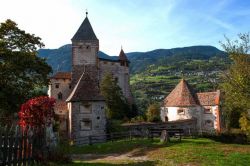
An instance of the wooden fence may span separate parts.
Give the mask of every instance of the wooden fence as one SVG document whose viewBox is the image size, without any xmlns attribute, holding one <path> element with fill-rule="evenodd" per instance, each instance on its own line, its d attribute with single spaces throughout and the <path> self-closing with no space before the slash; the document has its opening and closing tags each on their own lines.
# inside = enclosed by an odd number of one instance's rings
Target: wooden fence
<svg viewBox="0 0 250 166">
<path fill-rule="evenodd" d="M 170 137 L 175 137 L 177 136 L 181 141 L 181 136 L 185 135 L 184 134 L 183 129 L 158 129 L 157 131 L 152 129 L 150 129 L 146 131 L 148 132 L 144 132 L 130 131 L 118 132 L 100 135 L 95 135 L 85 136 L 75 139 L 74 142 L 77 145 L 91 145 L 99 143 L 103 143 L 109 141 L 114 141 L 124 139 L 131 140 L 134 138 L 145 138 L 152 139 L 155 137 L 160 137 L 163 130 L 166 130 Z"/>
<path fill-rule="evenodd" d="M 42 136 L 42 135 L 33 134 L 37 131 L 36 130 L 31 128 L 27 128 L 26 130 L 21 130 L 17 125 L 14 130 L 13 128 L 8 128 L 7 126 L 5 127 L 0 129 L 0 165 L 2 166 L 11 165 L 15 166 L 18 165 L 22 166 L 31 165 L 37 160 L 39 159 L 42 145 L 44 140 Z"/>
</svg>

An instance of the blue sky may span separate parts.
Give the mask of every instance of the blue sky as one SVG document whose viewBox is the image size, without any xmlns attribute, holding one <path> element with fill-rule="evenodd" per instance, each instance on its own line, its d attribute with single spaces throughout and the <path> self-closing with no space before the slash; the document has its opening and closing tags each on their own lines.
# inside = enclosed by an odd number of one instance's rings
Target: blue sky
<svg viewBox="0 0 250 166">
<path fill-rule="evenodd" d="M 100 49 L 105 52 L 111 55 L 115 55 L 119 53 L 122 44 L 125 52 L 140 51 L 147 51 L 159 48 L 170 48 L 197 45 L 212 45 L 220 48 L 219 41 L 224 41 L 224 34 L 230 38 L 235 39 L 238 33 L 250 32 L 250 0 L 21 0 L 8 0 L 0 2 L 0 22 L 4 22 L 8 17 L 18 23 L 19 27 L 31 33 L 33 33 L 41 37 L 47 48 L 57 48 L 63 45 L 71 42 L 70 40 L 84 19 L 85 17 L 85 9 L 88 9 L 89 14 L 88 16 L 94 30 L 100 42 Z"/>
</svg>

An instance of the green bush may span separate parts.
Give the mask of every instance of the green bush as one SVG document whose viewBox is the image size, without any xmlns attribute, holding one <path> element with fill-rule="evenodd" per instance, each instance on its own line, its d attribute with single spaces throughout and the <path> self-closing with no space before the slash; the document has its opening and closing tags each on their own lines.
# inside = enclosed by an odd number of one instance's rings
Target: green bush
<svg viewBox="0 0 250 166">
<path fill-rule="evenodd" d="M 108 120 L 107 123 L 107 132 L 110 133 L 118 132 L 122 132 L 126 130 L 121 124 L 124 122 L 120 120 Z"/>
<path fill-rule="evenodd" d="M 141 116 L 137 116 L 131 119 L 130 122 L 132 123 L 145 122 L 145 118 L 144 117 L 140 115 Z"/>
<path fill-rule="evenodd" d="M 248 142 L 246 134 L 242 133 L 225 132 L 222 133 L 213 135 L 209 134 L 203 135 L 203 137 L 212 139 L 219 142 L 226 143 L 230 143 L 243 144 L 247 144 Z"/>
<path fill-rule="evenodd" d="M 160 108 L 158 104 L 155 103 L 150 105 L 149 106 L 147 110 L 146 117 L 147 115 L 147 121 L 152 122 L 159 122 L 160 120 Z"/>
<path fill-rule="evenodd" d="M 50 164 L 49 165 L 50 162 L 55 163 L 61 163 L 66 164 L 64 163 L 69 163 L 71 162 L 70 153 L 70 147 L 69 140 L 60 140 L 57 146 L 49 151 L 48 155 L 47 156 L 47 160 L 49 166 Z"/>
</svg>

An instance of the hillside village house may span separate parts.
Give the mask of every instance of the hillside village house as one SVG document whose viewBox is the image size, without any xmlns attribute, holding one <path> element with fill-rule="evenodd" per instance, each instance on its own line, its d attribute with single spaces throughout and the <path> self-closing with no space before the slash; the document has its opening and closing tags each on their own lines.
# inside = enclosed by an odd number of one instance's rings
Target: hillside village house
<svg viewBox="0 0 250 166">
<path fill-rule="evenodd" d="M 129 62 L 123 50 L 121 49 L 119 56 L 113 57 L 104 57 L 99 54 L 99 42 L 93 30 L 86 13 L 86 17 L 75 34 L 72 39 L 72 72 L 59 72 L 51 77 L 48 93 L 50 97 L 54 97 L 56 100 L 55 113 L 60 116 L 60 126 L 61 130 L 65 130 L 74 141 L 77 144 L 79 144 L 79 139 L 84 136 L 104 134 L 106 133 L 106 119 L 104 110 L 105 106 L 105 101 L 103 97 L 100 93 L 100 83 L 106 73 L 111 73 L 115 79 L 117 79 L 119 86 L 120 86 L 125 97 L 130 101 L 132 100 L 129 82 Z"/>
<path fill-rule="evenodd" d="M 164 122 L 169 121 L 173 121 L 187 119 L 196 119 L 196 127 L 198 131 L 214 131 L 221 132 L 220 113 L 220 109 L 219 105 L 220 101 L 220 91 L 211 92 L 195 93 L 186 80 L 182 79 L 179 83 L 174 89 L 164 100 L 163 104 L 161 108 L 161 120 Z"/>
</svg>

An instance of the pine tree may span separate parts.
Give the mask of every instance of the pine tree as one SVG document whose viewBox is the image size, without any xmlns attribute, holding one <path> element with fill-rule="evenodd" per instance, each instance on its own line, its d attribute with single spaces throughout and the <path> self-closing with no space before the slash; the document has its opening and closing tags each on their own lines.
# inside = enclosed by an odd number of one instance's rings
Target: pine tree
<svg viewBox="0 0 250 166">
<path fill-rule="evenodd" d="M 104 97 L 106 102 L 106 111 L 108 119 L 112 119 L 121 120 L 128 118 L 128 113 L 130 112 L 130 108 L 123 94 L 121 89 L 118 84 L 117 80 L 113 78 L 113 76 L 109 73 L 107 73 L 104 77 L 101 83 L 100 90 L 101 88 L 101 93 Z"/>
</svg>

